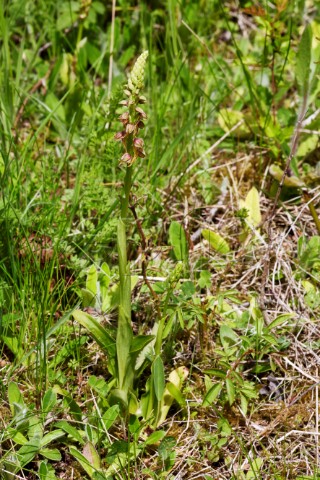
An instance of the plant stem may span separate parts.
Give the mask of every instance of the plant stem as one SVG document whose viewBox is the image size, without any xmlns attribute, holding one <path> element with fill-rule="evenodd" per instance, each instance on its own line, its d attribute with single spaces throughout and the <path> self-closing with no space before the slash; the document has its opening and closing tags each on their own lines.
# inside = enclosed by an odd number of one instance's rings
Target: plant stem
<svg viewBox="0 0 320 480">
<path fill-rule="evenodd" d="M 132 166 L 127 166 L 123 190 L 123 195 L 121 199 L 121 214 L 118 223 L 117 241 L 118 245 L 119 265 L 119 318 L 116 341 L 117 347 L 118 373 L 118 378 L 119 388 L 127 393 L 133 378 L 133 372 L 127 372 L 130 367 L 130 348 L 133 335 L 131 323 L 131 285 L 130 266 L 127 259 L 127 240 L 126 236 L 129 208 L 129 199 L 132 182 Z"/>
<path fill-rule="evenodd" d="M 124 187 L 123 191 L 124 195 L 121 200 L 121 218 L 124 222 L 126 224 L 127 222 L 129 210 L 129 202 L 130 194 L 132 183 L 132 166 L 127 166 L 126 171 L 124 182 Z"/>
</svg>

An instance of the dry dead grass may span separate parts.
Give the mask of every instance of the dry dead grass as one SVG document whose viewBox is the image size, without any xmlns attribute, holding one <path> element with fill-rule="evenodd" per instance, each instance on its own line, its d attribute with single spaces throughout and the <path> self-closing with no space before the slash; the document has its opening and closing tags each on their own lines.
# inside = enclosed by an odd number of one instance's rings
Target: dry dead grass
<svg viewBox="0 0 320 480">
<path fill-rule="evenodd" d="M 308 306 L 305 301 L 305 291 L 297 273 L 301 270 L 297 257 L 297 242 L 302 235 L 308 237 L 318 234 L 307 206 L 299 196 L 283 202 L 279 205 L 270 226 L 271 241 L 268 237 L 268 219 L 274 202 L 266 195 L 271 185 L 271 179 L 264 175 L 260 204 L 263 219 L 259 231 L 251 231 L 244 243 L 238 242 L 241 226 L 235 212 L 239 209 L 239 199 L 244 197 L 260 176 L 257 162 L 266 167 L 268 160 L 265 152 L 259 155 L 238 155 L 233 159 L 222 153 L 215 158 L 215 165 L 210 170 L 213 182 L 218 183 L 226 176 L 229 181 L 229 187 L 212 206 L 203 206 L 203 200 L 198 193 L 197 172 L 175 195 L 176 200 L 172 207 L 172 217 L 180 220 L 186 228 L 191 247 L 190 260 L 191 268 L 201 256 L 209 258 L 214 254 L 201 239 L 201 228 L 207 228 L 217 232 L 227 239 L 232 248 L 233 256 L 222 269 L 212 271 L 212 287 L 210 293 L 235 289 L 242 295 L 245 309 L 247 295 L 254 292 L 260 296 L 265 322 L 269 323 L 281 314 L 288 313 L 295 319 L 286 333 L 291 345 L 284 351 L 271 354 L 277 371 L 260 379 L 268 394 L 260 395 L 258 402 L 253 402 L 246 417 L 235 407 L 228 411 L 217 403 L 200 412 L 193 420 L 191 414 L 179 442 L 178 457 L 173 472 L 173 478 L 194 479 L 207 478 L 220 479 L 244 479 L 249 478 L 274 479 L 317 478 L 316 473 L 319 462 L 319 363 L 320 359 L 319 340 L 320 336 L 319 313 Z M 201 441 L 194 425 L 200 425 L 214 434 L 217 430 L 217 421 L 224 415 L 232 426 L 232 433 L 226 445 L 220 449 L 219 461 L 210 462 L 211 445 Z M 320 186 L 311 191 L 319 212 Z M 256 459 L 261 459 L 261 465 L 256 468 L 256 477 L 249 468 Z M 266 259 L 270 260 L 268 276 L 263 281 L 263 274 Z M 215 338 L 210 338 L 210 347 L 214 356 Z M 192 405 L 201 404 L 201 397 L 192 401 Z M 213 336 L 218 333 L 213 328 Z M 268 393 L 268 384 L 272 386 Z"/>
</svg>

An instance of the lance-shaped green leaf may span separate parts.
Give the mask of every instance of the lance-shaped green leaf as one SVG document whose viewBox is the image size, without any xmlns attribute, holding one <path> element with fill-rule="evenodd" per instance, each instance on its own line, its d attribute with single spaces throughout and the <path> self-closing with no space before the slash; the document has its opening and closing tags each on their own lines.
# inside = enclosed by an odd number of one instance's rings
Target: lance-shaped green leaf
<svg viewBox="0 0 320 480">
<path fill-rule="evenodd" d="M 162 398 L 165 388 L 165 384 L 164 369 L 163 362 L 160 356 L 158 355 L 155 359 L 152 365 L 152 373 L 154 389 L 157 400 L 160 401 Z"/>
<path fill-rule="evenodd" d="M 72 314 L 75 320 L 87 329 L 88 331 L 94 339 L 105 352 L 113 358 L 115 354 L 115 343 L 114 339 L 110 336 L 100 323 L 93 317 L 86 313 L 79 310 L 75 310 Z"/>
<path fill-rule="evenodd" d="M 111 427 L 117 418 L 119 414 L 119 406 L 117 405 L 113 405 L 103 414 L 102 419 L 104 427 L 107 431 Z"/>
<path fill-rule="evenodd" d="M 46 448 L 41 448 L 39 452 L 41 455 L 50 460 L 55 461 L 60 461 L 61 459 L 61 454 L 59 450 L 55 448 L 54 449 Z"/>
<path fill-rule="evenodd" d="M 312 30 L 310 26 L 311 25 L 307 25 L 302 35 L 298 49 L 297 56 L 296 71 L 297 79 L 302 89 L 302 94 L 303 96 L 307 94 L 309 89 L 311 68 Z"/>
<path fill-rule="evenodd" d="M 73 440 L 77 441 L 81 444 L 83 445 L 85 442 L 80 433 L 80 432 L 66 421 L 64 420 L 63 420 L 56 423 L 55 426 L 62 430 L 71 436 Z"/>
<path fill-rule="evenodd" d="M 97 292 L 98 273 L 96 268 L 95 265 L 91 265 L 91 266 L 88 272 L 86 282 L 86 289 L 91 292 L 95 296 L 97 295 L 98 291 Z"/>
<path fill-rule="evenodd" d="M 202 235 L 204 239 L 208 241 L 211 247 L 219 253 L 222 254 L 227 254 L 230 250 L 229 244 L 227 242 L 222 236 L 217 233 L 207 229 L 203 229 L 202 231 Z"/>
<path fill-rule="evenodd" d="M 186 237 L 184 230 L 182 226 L 179 222 L 174 221 L 170 223 L 169 232 L 169 241 L 173 248 L 174 254 L 177 260 L 186 260 L 188 257 L 188 245 Z"/>
<path fill-rule="evenodd" d="M 53 389 L 49 389 L 45 394 L 42 400 L 42 412 L 44 415 L 49 413 L 55 405 L 57 401 L 57 397 L 56 393 Z"/>
<path fill-rule="evenodd" d="M 219 395 L 222 389 L 222 384 L 220 383 L 216 383 L 209 389 L 205 396 L 203 400 L 203 407 L 205 407 L 211 405 L 216 399 Z"/>
<path fill-rule="evenodd" d="M 91 464 L 89 460 L 81 453 L 74 447 L 69 447 L 70 454 L 77 460 L 88 475 L 92 480 L 94 474 L 96 470 Z"/>
<path fill-rule="evenodd" d="M 17 453 L 18 458 L 21 465 L 22 466 L 24 466 L 31 462 L 40 450 L 40 438 L 36 436 L 37 437 L 34 437 L 21 447 Z"/>
<path fill-rule="evenodd" d="M 226 387 L 229 404 L 231 405 L 234 403 L 235 399 L 235 388 L 234 384 L 231 379 L 227 378 L 226 381 Z"/>
<path fill-rule="evenodd" d="M 16 408 L 18 405 L 22 408 L 26 406 L 25 405 L 23 397 L 16 383 L 14 382 L 10 382 L 8 388 L 8 396 L 11 412 L 14 415 L 16 412 Z"/>
</svg>

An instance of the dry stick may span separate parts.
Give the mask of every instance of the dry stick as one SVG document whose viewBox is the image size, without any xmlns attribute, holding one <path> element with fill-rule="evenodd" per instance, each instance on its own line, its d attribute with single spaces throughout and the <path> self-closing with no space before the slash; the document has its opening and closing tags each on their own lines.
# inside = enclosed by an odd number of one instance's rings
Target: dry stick
<svg viewBox="0 0 320 480">
<path fill-rule="evenodd" d="M 108 82 L 108 99 L 110 98 L 111 94 L 112 83 L 113 65 L 113 57 L 114 43 L 115 21 L 116 1 L 117 0 L 113 0 L 112 3 L 112 13 L 111 24 L 110 45 L 110 50 L 109 52 L 110 56 L 109 61 Z"/>
<path fill-rule="evenodd" d="M 315 394 L 316 392 L 316 423 L 316 431 L 317 435 L 315 436 L 316 444 L 316 465 L 318 470 L 319 464 L 319 387 L 317 384 Z M 317 367 L 316 374 L 318 378 L 318 369 Z"/>
<path fill-rule="evenodd" d="M 306 93 L 303 97 L 303 101 L 302 105 L 297 121 L 293 135 L 292 139 L 290 152 L 288 157 L 282 177 L 278 188 L 271 212 L 268 219 L 267 228 L 268 246 L 266 259 L 265 257 L 264 262 L 262 277 L 261 282 L 260 297 L 260 301 L 259 301 L 261 309 L 264 310 L 265 308 L 265 294 L 267 279 L 270 270 L 270 266 L 272 249 L 272 221 L 275 215 L 278 202 L 285 180 L 289 173 L 290 169 L 290 165 L 293 159 L 298 147 L 298 142 L 303 121 L 307 110 L 307 106 L 308 94 Z"/>
<path fill-rule="evenodd" d="M 143 279 L 149 290 L 156 304 L 157 312 L 160 319 L 161 313 L 159 307 L 159 300 L 158 296 L 152 287 L 152 286 L 147 275 L 147 261 L 146 257 L 148 254 L 148 247 L 146 237 L 143 230 L 141 221 L 138 217 L 134 205 L 130 205 L 129 207 L 133 214 L 141 241 L 141 245 L 143 252 L 143 256 L 141 266 L 142 273 Z"/>
<path fill-rule="evenodd" d="M 112 5 L 111 28 L 110 38 L 109 61 L 108 80 L 107 97 L 108 101 L 107 116 L 109 116 L 110 106 L 109 102 L 111 97 L 112 86 L 113 64 L 113 57 L 115 30 L 115 20 L 116 4 L 116 0 L 112 0 Z M 105 127 L 108 131 L 110 124 L 109 120 L 108 120 Z"/>
</svg>

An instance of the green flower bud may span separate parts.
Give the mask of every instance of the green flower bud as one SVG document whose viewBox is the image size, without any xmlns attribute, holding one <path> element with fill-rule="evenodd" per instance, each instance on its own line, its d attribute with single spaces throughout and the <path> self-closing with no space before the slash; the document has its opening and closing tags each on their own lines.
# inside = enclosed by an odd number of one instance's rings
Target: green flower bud
<svg viewBox="0 0 320 480">
<path fill-rule="evenodd" d="M 144 82 L 144 73 L 146 62 L 148 55 L 148 51 L 144 51 L 138 58 L 135 63 L 131 72 L 128 77 L 128 87 L 130 91 L 134 94 L 138 95 L 139 91 L 143 88 Z"/>
</svg>

